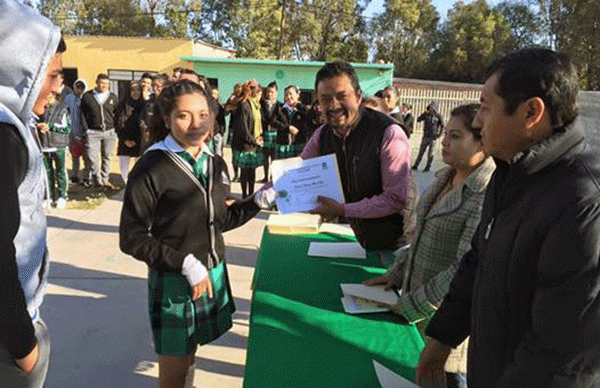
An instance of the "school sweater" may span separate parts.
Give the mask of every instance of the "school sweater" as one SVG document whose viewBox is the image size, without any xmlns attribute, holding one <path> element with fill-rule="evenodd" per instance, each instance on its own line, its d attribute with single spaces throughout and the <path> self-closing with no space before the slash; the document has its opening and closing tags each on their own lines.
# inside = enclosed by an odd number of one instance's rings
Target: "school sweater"
<svg viewBox="0 0 600 388">
<path fill-rule="evenodd" d="M 165 141 L 159 142 L 148 149 L 135 165 L 128 178 L 128 182 L 125 192 L 120 224 L 120 244 L 121 250 L 139 260 L 146 262 L 150 268 L 163 272 L 181 272 L 184 259 L 190 254 L 197 258 L 208 270 L 215 267 L 224 259 L 225 247 L 222 233 L 242 225 L 256 215 L 260 209 L 252 196 L 226 207 L 225 200 L 230 195 L 230 182 L 225 161 L 219 156 L 210 156 L 208 162 L 208 184 L 205 188 L 193 174 L 191 165 L 176 154 L 183 150 L 168 136 Z"/>
</svg>

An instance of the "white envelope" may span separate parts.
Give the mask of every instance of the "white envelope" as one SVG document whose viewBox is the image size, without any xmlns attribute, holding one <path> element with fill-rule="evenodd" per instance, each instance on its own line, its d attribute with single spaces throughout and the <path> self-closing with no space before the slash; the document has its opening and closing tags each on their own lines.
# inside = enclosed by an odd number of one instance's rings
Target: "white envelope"
<svg viewBox="0 0 600 388">
<path fill-rule="evenodd" d="M 358 242 L 329 242 L 323 243 L 315 242 L 311 242 L 308 251 L 308 256 L 314 256 L 338 258 L 366 259 L 367 255 L 366 251 Z"/>
<path fill-rule="evenodd" d="M 390 370 L 379 363 L 373 359 L 373 363 L 375 370 L 376 374 L 382 388 L 419 388 L 418 386 L 399 375 Z"/>
<path fill-rule="evenodd" d="M 385 304 L 389 306 L 395 305 L 398 301 L 399 297 L 393 290 L 384 290 L 384 285 L 373 286 L 369 286 L 362 284 L 341 284 L 342 291 L 345 295 L 349 295 L 373 301 Z"/>
<path fill-rule="evenodd" d="M 349 295 L 345 295 L 341 299 L 345 312 L 351 314 L 358 314 L 371 313 L 386 312 L 390 310 L 390 308 L 378 303 L 364 299 L 358 298 Z"/>
</svg>

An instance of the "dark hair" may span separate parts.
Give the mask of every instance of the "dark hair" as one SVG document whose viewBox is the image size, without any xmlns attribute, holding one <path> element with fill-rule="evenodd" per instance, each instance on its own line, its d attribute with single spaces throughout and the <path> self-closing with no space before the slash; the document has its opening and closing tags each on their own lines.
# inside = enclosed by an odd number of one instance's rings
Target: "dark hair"
<svg viewBox="0 0 600 388">
<path fill-rule="evenodd" d="M 385 108 L 382 99 L 374 96 L 372 97 L 364 97 L 363 100 L 363 104 L 368 107 L 372 109 L 377 110 L 381 112 L 385 112 Z"/>
<path fill-rule="evenodd" d="M 152 73 L 148 72 L 144 72 L 140 78 L 141 79 L 147 78 L 153 80 L 154 80 L 155 76 Z"/>
<path fill-rule="evenodd" d="M 73 85 L 76 88 L 80 88 L 78 87 L 84 88 L 86 87 L 85 83 L 81 80 L 76 80 L 78 81 L 75 81 Z"/>
<path fill-rule="evenodd" d="M 163 85 L 167 85 L 165 84 L 169 81 L 169 77 L 164 75 L 165 74 L 157 74 L 152 78 L 154 82 L 156 80 L 161 80 L 163 83 Z"/>
<path fill-rule="evenodd" d="M 317 91 L 319 82 L 323 80 L 333 78 L 342 75 L 346 75 L 350 79 L 352 87 L 357 95 L 361 92 L 359 81 L 355 71 L 353 67 L 349 63 L 342 61 L 336 61 L 334 62 L 326 63 L 317 73 L 315 81 L 315 91 Z"/>
<path fill-rule="evenodd" d="M 477 128 L 473 127 L 473 122 L 476 115 L 481 105 L 477 103 L 467 104 L 458 106 L 451 111 L 451 116 L 461 118 L 464 125 L 472 134 L 475 140 L 482 140 L 481 131 L 481 127 Z"/>
<path fill-rule="evenodd" d="M 384 92 L 389 90 L 393 91 L 393 92 L 397 98 L 398 96 L 399 98 L 399 93 L 398 89 L 393 86 L 389 86 L 387 87 L 382 91 Z"/>
<path fill-rule="evenodd" d="M 184 69 L 182 67 L 178 66 L 176 68 L 175 66 L 172 70 L 172 72 L 180 72 Z"/>
<path fill-rule="evenodd" d="M 409 108 L 410 109 L 412 109 L 412 105 L 411 104 L 407 102 L 403 102 L 402 105 L 403 106 L 405 106 Z"/>
<path fill-rule="evenodd" d="M 300 89 L 295 85 L 289 85 L 284 89 L 284 93 L 288 91 L 289 89 L 293 89 L 297 94 L 300 94 Z"/>
<path fill-rule="evenodd" d="M 109 80 L 109 76 L 107 74 L 103 73 L 99 73 L 97 76 L 96 80 L 105 80 L 103 79 Z"/>
<path fill-rule="evenodd" d="M 180 71 L 180 75 L 186 74 L 190 74 L 194 75 L 200 79 L 200 75 L 195 71 L 191 69 L 186 68 L 182 68 Z"/>
<path fill-rule="evenodd" d="M 274 89 L 278 90 L 278 86 L 276 82 L 277 81 L 274 81 L 270 82 L 267 86 L 267 88 L 276 88 Z"/>
<path fill-rule="evenodd" d="M 205 98 L 208 105 L 209 97 L 205 90 L 197 83 L 186 79 L 179 80 L 165 87 L 155 101 L 153 108 L 153 112 L 151 124 L 149 128 L 150 144 L 163 140 L 170 132 L 165 123 L 164 117 L 169 116 L 175 107 L 179 97 L 190 94 L 199 94 Z M 209 106 L 208 110 L 213 120 L 210 120 L 210 125 L 214 126 L 214 115 Z"/>
<path fill-rule="evenodd" d="M 66 42 L 62 36 L 61 35 L 56 51 L 56 53 L 62 53 L 66 52 L 67 48 Z"/>
<path fill-rule="evenodd" d="M 543 48 L 528 48 L 511 53 L 495 61 L 486 71 L 486 79 L 497 73 L 499 73 L 499 80 L 496 92 L 505 102 L 505 112 L 512 115 L 521 103 L 533 97 L 540 97 L 546 106 L 552 125 L 555 130 L 561 129 L 570 124 L 576 119 L 578 112 L 576 102 L 578 91 L 578 79 L 576 70 L 568 55 Z"/>
</svg>

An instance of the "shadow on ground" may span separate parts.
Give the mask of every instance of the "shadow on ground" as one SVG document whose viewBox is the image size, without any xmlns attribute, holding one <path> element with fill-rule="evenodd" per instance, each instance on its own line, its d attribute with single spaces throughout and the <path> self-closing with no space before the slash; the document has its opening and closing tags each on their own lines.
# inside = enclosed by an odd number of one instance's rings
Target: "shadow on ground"
<svg viewBox="0 0 600 388">
<path fill-rule="evenodd" d="M 41 315 L 48 325 L 51 334 L 52 348 L 50 368 L 45 388 L 110 387 L 153 387 L 157 384 L 156 378 L 137 373 L 140 363 L 156 362 L 147 310 L 147 283 L 145 279 L 80 268 L 68 264 L 53 262 L 50 267 L 49 288 L 41 309 Z M 243 374 L 243 366 L 202 358 L 197 363 L 198 368 L 220 374 L 238 377 Z M 246 347 L 246 337 L 230 332 L 213 343 L 215 345 L 241 349 Z M 233 320 L 247 319 L 250 307 L 249 300 L 236 298 L 237 311 Z"/>
</svg>

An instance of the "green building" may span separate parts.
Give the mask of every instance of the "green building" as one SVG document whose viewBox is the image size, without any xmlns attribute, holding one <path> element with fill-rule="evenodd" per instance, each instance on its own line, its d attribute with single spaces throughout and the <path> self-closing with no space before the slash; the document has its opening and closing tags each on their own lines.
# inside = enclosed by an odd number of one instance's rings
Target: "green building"
<svg viewBox="0 0 600 388">
<path fill-rule="evenodd" d="M 308 62 L 261 60 L 221 58 L 182 57 L 181 60 L 190 62 L 196 72 L 207 77 L 213 86 L 218 86 L 221 98 L 221 102 L 225 102 L 232 92 L 235 85 L 253 79 L 264 86 L 273 81 L 277 82 L 279 90 L 278 100 L 283 101 L 284 88 L 289 85 L 296 85 L 301 91 L 301 98 L 304 103 L 310 103 L 314 90 L 314 84 L 316 73 L 325 62 Z M 358 76 L 363 94 L 369 96 L 386 87 L 392 85 L 393 65 L 389 64 L 384 65 L 353 63 Z"/>
</svg>

